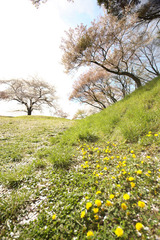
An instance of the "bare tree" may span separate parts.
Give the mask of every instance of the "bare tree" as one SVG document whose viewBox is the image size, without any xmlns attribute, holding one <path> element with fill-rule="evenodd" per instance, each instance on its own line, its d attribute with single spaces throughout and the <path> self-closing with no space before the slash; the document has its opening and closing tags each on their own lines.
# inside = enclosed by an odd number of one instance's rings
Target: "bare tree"
<svg viewBox="0 0 160 240">
<path fill-rule="evenodd" d="M 15 101 L 24 106 L 25 108 L 25 112 L 27 112 L 27 115 L 31 115 L 34 109 L 35 110 L 40 110 L 42 109 L 42 105 L 47 105 L 50 107 L 56 108 L 56 92 L 54 87 L 43 81 L 38 79 L 39 78 L 33 78 L 30 81 L 22 79 L 18 80 L 18 79 L 7 80 L 5 81 L 1 81 L 1 84 L 4 84 L 9 87 L 5 90 L 6 97 L 7 96 L 4 100 L 11 101 Z"/>
<path fill-rule="evenodd" d="M 137 58 L 136 65 L 137 63 L 138 68 L 143 67 L 144 70 L 145 68 L 145 72 L 151 76 L 151 80 L 154 76 L 155 77 L 160 75 L 159 62 L 160 64 L 160 56 L 159 51 L 160 39 L 156 38 L 147 45 L 146 46 L 142 46 L 139 50 L 135 55 Z"/>
<path fill-rule="evenodd" d="M 118 21 L 117 17 L 110 15 L 104 15 L 97 21 L 92 22 L 92 26 L 88 28 L 82 24 L 74 29 L 68 29 L 67 36 L 64 40 L 63 38 L 61 47 L 64 53 L 62 58 L 62 62 L 65 66 L 67 73 L 82 66 L 96 65 L 102 68 L 106 71 L 113 74 L 120 76 L 125 76 L 131 78 L 135 83 L 138 88 L 142 85 L 142 80 L 140 76 L 136 74 L 137 67 L 135 55 L 141 47 L 148 44 L 150 40 L 149 32 L 148 32 L 143 28 L 139 29 L 139 31 L 137 34 L 138 28 L 134 29 L 133 27 L 136 23 L 137 20 L 135 16 L 127 16 L 122 19 Z"/>
</svg>

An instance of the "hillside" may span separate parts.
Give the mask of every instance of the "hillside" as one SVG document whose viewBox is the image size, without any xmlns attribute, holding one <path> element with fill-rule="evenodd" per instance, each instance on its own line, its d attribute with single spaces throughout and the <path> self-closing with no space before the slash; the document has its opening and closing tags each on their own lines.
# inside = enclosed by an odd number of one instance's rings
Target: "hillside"
<svg viewBox="0 0 160 240">
<path fill-rule="evenodd" d="M 49 117 L 18 117 L 14 118 L 0 117 L 0 202 L 0 239 L 24 239 L 28 240 L 35 239 L 55 239 L 59 240 L 94 239 L 104 240 L 117 239 L 158 239 L 160 235 L 158 228 L 160 216 L 159 211 L 159 196 L 160 186 L 159 182 L 160 174 L 160 91 L 160 78 L 156 78 L 121 101 L 96 114 L 81 120 L 74 121 Z"/>
</svg>

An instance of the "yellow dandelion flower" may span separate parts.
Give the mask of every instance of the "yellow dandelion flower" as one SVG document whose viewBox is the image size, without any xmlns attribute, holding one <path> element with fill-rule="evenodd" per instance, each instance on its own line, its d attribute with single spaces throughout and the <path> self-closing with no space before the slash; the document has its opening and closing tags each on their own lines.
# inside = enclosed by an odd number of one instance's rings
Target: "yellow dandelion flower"
<svg viewBox="0 0 160 240">
<path fill-rule="evenodd" d="M 135 183 L 134 182 L 130 182 L 132 188 L 136 187 L 135 186 Z"/>
<path fill-rule="evenodd" d="M 98 163 L 96 167 L 99 168 L 100 168 L 100 165 Z"/>
<path fill-rule="evenodd" d="M 116 179 L 116 177 L 114 176 L 112 176 L 112 179 Z"/>
<path fill-rule="evenodd" d="M 139 175 L 143 174 L 142 173 L 142 170 L 138 170 L 136 173 Z"/>
<path fill-rule="evenodd" d="M 110 194 L 110 199 L 113 199 L 115 196 L 112 194 Z"/>
<path fill-rule="evenodd" d="M 86 204 L 86 208 L 87 210 L 92 207 L 92 203 L 91 202 L 87 202 Z"/>
<path fill-rule="evenodd" d="M 96 207 L 100 207 L 102 203 L 101 200 L 95 200 L 95 204 L 98 206 Z"/>
<path fill-rule="evenodd" d="M 134 150 L 129 151 L 133 154 L 134 152 Z"/>
<path fill-rule="evenodd" d="M 99 208 L 93 208 L 93 211 L 95 214 L 99 212 Z"/>
<path fill-rule="evenodd" d="M 52 217 L 52 220 L 55 220 L 56 219 L 56 215 L 55 213 Z"/>
<path fill-rule="evenodd" d="M 150 174 L 146 173 L 145 175 L 149 177 L 150 177 Z"/>
<path fill-rule="evenodd" d="M 121 227 L 117 227 L 115 231 L 115 234 L 119 237 L 121 237 L 122 236 L 124 232 L 122 228 Z"/>
<path fill-rule="evenodd" d="M 87 232 L 87 237 L 95 236 L 94 235 L 93 230 L 92 232 L 91 230 Z"/>
<path fill-rule="evenodd" d="M 129 177 L 128 179 L 129 181 L 133 181 L 135 179 L 133 177 Z"/>
<path fill-rule="evenodd" d="M 153 135 L 150 134 L 145 135 L 149 137 Z"/>
<path fill-rule="evenodd" d="M 98 220 L 99 218 L 99 216 L 98 215 L 94 215 L 95 220 Z"/>
<path fill-rule="evenodd" d="M 147 159 L 150 159 L 152 157 L 150 156 L 146 156 Z"/>
<path fill-rule="evenodd" d="M 97 151 L 98 149 L 99 148 L 94 148 L 94 151 Z"/>
<path fill-rule="evenodd" d="M 128 158 L 124 157 L 123 156 L 123 160 L 126 160 Z"/>
<path fill-rule="evenodd" d="M 158 134 L 154 134 L 154 136 L 158 136 Z"/>
<path fill-rule="evenodd" d="M 81 218 L 84 218 L 85 216 L 85 211 L 82 211 L 81 214 Z"/>
<path fill-rule="evenodd" d="M 96 193 L 97 195 L 102 193 L 100 192 L 102 191 L 97 191 Z"/>
<path fill-rule="evenodd" d="M 104 167 L 104 170 L 107 170 L 107 167 Z"/>
<path fill-rule="evenodd" d="M 134 154 L 131 155 L 133 156 L 131 157 L 136 158 L 136 155 Z"/>
<path fill-rule="evenodd" d="M 121 187 L 121 185 L 119 184 L 117 184 L 117 187 Z"/>
<path fill-rule="evenodd" d="M 124 194 L 123 197 L 124 200 L 129 200 L 130 198 L 129 194 Z"/>
<path fill-rule="evenodd" d="M 113 205 L 111 201 L 107 200 L 105 205 L 108 206 L 112 206 Z"/>
<path fill-rule="evenodd" d="M 145 206 L 145 203 L 142 201 L 138 201 L 138 206 L 142 208 L 146 207 Z"/>
<path fill-rule="evenodd" d="M 83 167 L 84 169 L 90 166 L 86 165 L 83 165 Z"/>
<path fill-rule="evenodd" d="M 137 223 L 136 224 L 136 228 L 139 232 L 143 227 L 143 224 L 139 222 Z"/>
<path fill-rule="evenodd" d="M 122 203 L 121 206 L 122 209 L 125 210 L 127 209 L 127 205 L 124 203 Z"/>
<path fill-rule="evenodd" d="M 126 211 L 127 216 L 131 215 L 130 214 L 129 210 L 127 213 Z"/>
</svg>

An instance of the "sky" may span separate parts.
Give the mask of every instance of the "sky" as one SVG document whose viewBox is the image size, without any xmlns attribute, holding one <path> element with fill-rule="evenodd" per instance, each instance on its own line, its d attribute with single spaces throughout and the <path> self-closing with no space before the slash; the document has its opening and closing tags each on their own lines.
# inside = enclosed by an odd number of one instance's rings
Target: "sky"
<svg viewBox="0 0 160 240">
<path fill-rule="evenodd" d="M 102 13 L 102 9 L 97 4 L 96 0 L 76 0 L 72 3 L 65 0 L 49 0 L 44 4 L 41 5 L 38 9 L 33 6 L 30 0 L 0 0 L 0 80 L 17 79 L 23 78 L 24 79 L 29 79 L 36 76 L 55 86 L 59 99 L 59 103 L 65 112 L 68 112 L 71 118 L 81 106 L 68 100 L 68 96 L 72 90 L 72 86 L 78 75 L 68 74 L 68 75 L 64 73 L 64 67 L 61 63 L 62 52 L 59 47 L 61 43 L 61 40 L 65 33 L 70 27 L 74 28 L 78 24 L 83 23 L 89 26 L 90 22 Z M 0 115 L 13 116 L 25 114 L 22 112 L 16 112 L 15 110 L 20 109 L 20 106 L 13 102 L 7 103 L 3 101 L 0 101 Z M 54 115 L 47 107 L 42 113 L 37 113 L 35 114 L 48 115 Z"/>
</svg>

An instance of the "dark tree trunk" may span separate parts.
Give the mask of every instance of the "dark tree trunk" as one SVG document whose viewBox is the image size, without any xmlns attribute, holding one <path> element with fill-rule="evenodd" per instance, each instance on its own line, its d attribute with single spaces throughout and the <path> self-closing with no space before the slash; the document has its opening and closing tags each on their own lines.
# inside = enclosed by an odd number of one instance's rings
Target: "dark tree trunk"
<svg viewBox="0 0 160 240">
<path fill-rule="evenodd" d="M 27 115 L 31 115 L 32 111 L 31 109 L 27 109 Z"/>
<path fill-rule="evenodd" d="M 109 69 L 102 64 L 98 63 L 100 62 L 95 61 L 91 61 L 89 62 L 94 63 L 99 66 L 106 70 L 108 72 L 121 76 L 121 75 L 123 76 L 127 76 L 133 79 L 136 84 L 137 88 L 141 87 L 142 86 L 141 81 L 139 78 L 132 73 L 123 71 L 119 72 L 121 71 L 116 71 Z"/>
</svg>

